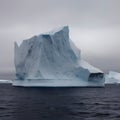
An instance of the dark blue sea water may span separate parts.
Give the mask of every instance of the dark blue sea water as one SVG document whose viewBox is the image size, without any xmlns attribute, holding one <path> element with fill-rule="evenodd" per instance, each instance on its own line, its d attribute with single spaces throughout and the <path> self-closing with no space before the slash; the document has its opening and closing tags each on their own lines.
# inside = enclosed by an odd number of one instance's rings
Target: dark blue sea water
<svg viewBox="0 0 120 120">
<path fill-rule="evenodd" d="M 0 84 L 0 120 L 120 120 L 120 85 L 108 85 L 104 88 L 29 88 L 13 87 L 10 85 Z"/>
</svg>

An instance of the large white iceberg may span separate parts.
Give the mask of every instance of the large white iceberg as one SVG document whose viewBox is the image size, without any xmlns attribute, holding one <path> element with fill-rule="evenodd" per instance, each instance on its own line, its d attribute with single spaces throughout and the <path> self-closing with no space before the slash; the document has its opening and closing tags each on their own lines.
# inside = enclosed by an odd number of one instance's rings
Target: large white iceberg
<svg viewBox="0 0 120 120">
<path fill-rule="evenodd" d="M 15 42 L 15 56 L 14 58 L 16 71 L 16 75 L 17 79 L 13 81 L 13 85 L 20 86 L 47 86 L 51 87 L 64 86 L 104 86 L 104 73 L 100 70 L 99 69 L 94 67 L 86 62 L 81 58 L 81 53 L 80 51 L 69 38 L 69 30 L 68 26 L 66 26 L 47 33 L 32 37 L 32 38 L 25 40 L 19 45 Z"/>
<path fill-rule="evenodd" d="M 113 84 L 120 83 L 120 73 L 112 71 L 110 71 L 105 77 L 105 83 L 108 84 Z"/>
</svg>

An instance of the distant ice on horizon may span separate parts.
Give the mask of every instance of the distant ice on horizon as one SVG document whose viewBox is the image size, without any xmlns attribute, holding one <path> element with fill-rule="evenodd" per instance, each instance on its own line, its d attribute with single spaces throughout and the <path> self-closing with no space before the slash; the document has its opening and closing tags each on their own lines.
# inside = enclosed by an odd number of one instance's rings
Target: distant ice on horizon
<svg viewBox="0 0 120 120">
<path fill-rule="evenodd" d="M 0 83 L 2 83 L 6 84 L 11 83 L 12 85 L 12 80 L 2 80 L 1 78 Z"/>
<path fill-rule="evenodd" d="M 109 72 L 105 77 L 105 83 L 108 84 L 120 83 L 120 73 L 113 71 L 109 71 Z"/>
</svg>

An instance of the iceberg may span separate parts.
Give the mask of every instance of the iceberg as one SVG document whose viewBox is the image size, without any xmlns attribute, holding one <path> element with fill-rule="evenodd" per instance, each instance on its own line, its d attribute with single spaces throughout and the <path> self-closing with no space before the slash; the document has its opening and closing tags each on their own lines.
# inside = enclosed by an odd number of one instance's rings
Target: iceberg
<svg viewBox="0 0 120 120">
<path fill-rule="evenodd" d="M 14 58 L 16 73 L 16 80 L 14 80 L 13 85 L 16 86 L 21 86 L 28 87 L 26 86 L 45 87 L 47 86 L 52 87 L 71 87 L 78 86 L 76 87 L 83 86 L 104 86 L 104 81 L 105 81 L 104 77 L 104 73 L 99 69 L 94 67 L 85 61 L 81 58 L 81 52 L 75 45 L 72 41 L 69 36 L 69 27 L 65 26 L 47 33 L 41 34 L 37 36 L 33 36 L 32 38 L 25 40 L 24 39 L 20 45 L 16 42 L 15 41 Z"/>
<path fill-rule="evenodd" d="M 120 83 L 120 73 L 112 71 L 108 71 L 110 72 L 105 76 L 105 83 L 108 84 L 115 84 Z"/>
</svg>

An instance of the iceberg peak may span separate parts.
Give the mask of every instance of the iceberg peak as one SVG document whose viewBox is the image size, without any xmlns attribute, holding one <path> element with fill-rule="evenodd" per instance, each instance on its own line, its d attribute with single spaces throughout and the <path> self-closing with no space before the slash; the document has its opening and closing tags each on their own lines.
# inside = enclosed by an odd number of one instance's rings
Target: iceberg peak
<svg viewBox="0 0 120 120">
<path fill-rule="evenodd" d="M 36 35 L 30 38 L 30 39 L 34 39 L 34 38 L 43 36 L 43 37 L 47 36 L 51 36 L 57 33 L 62 32 L 68 34 L 69 34 L 69 26 L 64 26 L 60 27 L 50 31 L 51 32 L 47 32 L 37 35 Z M 15 43 L 19 48 L 23 42 L 24 41 L 28 41 L 26 40 L 18 40 L 20 41 L 15 41 Z M 29 40 L 29 39 L 28 38 L 28 40 Z"/>
<path fill-rule="evenodd" d="M 47 34 L 53 35 L 54 34 L 60 32 L 64 32 L 69 33 L 69 26 L 62 26 L 64 27 L 60 27 L 55 29 L 51 31 L 46 33 Z"/>
</svg>

